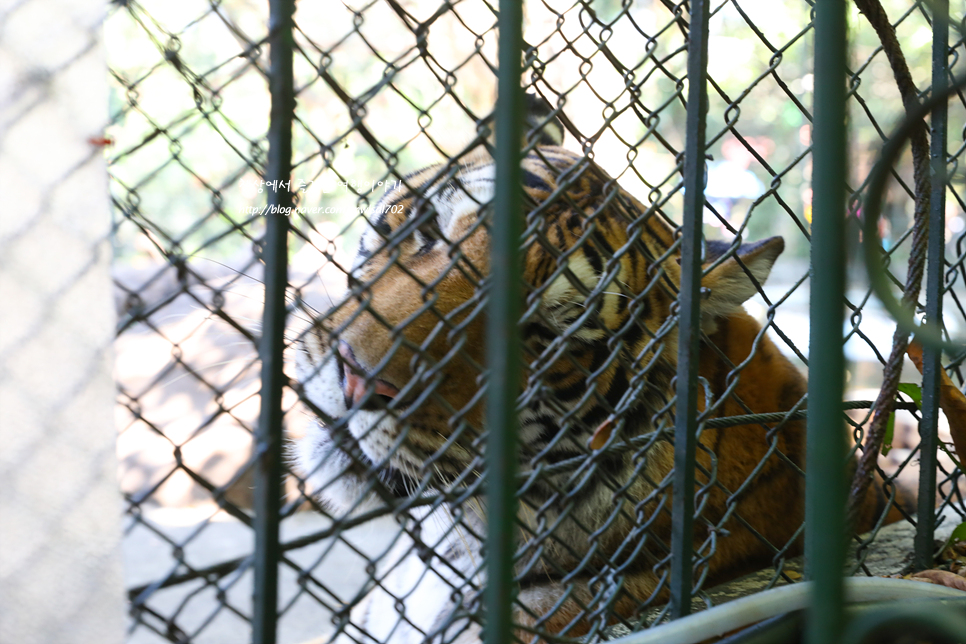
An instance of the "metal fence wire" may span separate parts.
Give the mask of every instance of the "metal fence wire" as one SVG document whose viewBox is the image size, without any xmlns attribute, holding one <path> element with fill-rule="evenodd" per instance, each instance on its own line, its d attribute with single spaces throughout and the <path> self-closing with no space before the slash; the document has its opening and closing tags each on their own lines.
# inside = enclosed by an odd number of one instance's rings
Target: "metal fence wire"
<svg viewBox="0 0 966 644">
<path fill-rule="evenodd" d="M 714 603 L 711 587 L 764 567 L 769 587 L 801 580 L 805 508 L 806 379 L 836 379 L 809 362 L 810 251 L 813 195 L 812 101 L 816 84 L 814 3 L 755 0 L 522 3 L 521 78 L 513 74 L 514 52 L 497 59 L 504 10 L 485 0 L 266 3 L 117 0 L 105 23 L 112 83 L 111 192 L 115 208 L 119 475 L 125 501 L 131 642 L 453 642 L 479 639 L 494 535 L 505 534 L 512 556 L 514 638 L 562 641 L 606 636 L 617 623 L 636 631 Z M 904 386 L 855 532 L 847 572 L 872 576 L 900 571 L 876 569 L 877 535 L 895 521 L 915 522 L 919 494 L 918 561 L 933 561 L 936 535 L 966 521 L 963 472 L 956 465 L 947 421 L 922 450 L 916 389 Z M 863 199 L 876 154 L 905 113 L 884 46 L 864 15 L 850 4 L 847 85 L 849 144 L 843 166 L 848 195 L 842 246 L 857 256 Z M 868 425 L 896 330 L 857 260 L 848 266 L 844 305 L 845 413 L 835 412 L 843 481 Z M 946 257 L 929 265 L 942 295 L 941 325 L 948 339 L 966 333 L 966 185 L 966 97 L 958 90 L 948 102 L 945 200 L 931 216 Z M 948 44 L 939 39 L 936 2 L 883 2 L 921 98 L 965 73 L 962 6 L 950 8 Z M 903 286 L 912 242 L 915 187 L 908 153 L 896 163 L 880 228 L 890 280 Z M 515 495 L 515 522 L 497 522 L 488 495 L 498 481 Z M 524 186 L 519 214 L 490 203 L 499 182 Z M 958 388 L 965 385 L 962 350 L 942 355 L 942 367 Z M 491 159 L 494 150 L 510 160 L 522 150 L 523 168 L 502 178 Z M 490 463 L 497 434 L 516 425 L 505 460 Z M 499 308 L 517 323 L 487 337 L 486 322 Z M 510 394 L 502 417 L 485 403 L 497 389 Z M 499 70 L 506 114 L 494 120 Z M 908 361 L 901 382 L 922 381 Z"/>
</svg>

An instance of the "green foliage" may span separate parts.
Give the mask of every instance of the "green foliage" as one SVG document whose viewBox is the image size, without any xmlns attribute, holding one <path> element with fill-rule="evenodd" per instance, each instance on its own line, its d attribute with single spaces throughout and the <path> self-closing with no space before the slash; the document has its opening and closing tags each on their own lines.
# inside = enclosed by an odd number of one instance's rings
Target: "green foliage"
<svg viewBox="0 0 966 644">
<path fill-rule="evenodd" d="M 963 466 L 957 458 L 956 454 L 947 447 L 947 444 L 940 440 L 938 443 L 939 448 L 950 458 L 954 465 L 956 467 L 961 471 L 966 471 Z"/>
<path fill-rule="evenodd" d="M 899 392 L 906 395 L 911 398 L 919 408 L 921 405 L 922 395 L 922 391 L 919 385 L 912 383 L 901 383 L 897 386 Z"/>
<path fill-rule="evenodd" d="M 891 412 L 887 421 L 886 430 L 882 445 L 881 452 L 883 455 L 887 455 L 891 450 L 894 436 L 895 420 L 895 413 Z"/>
<path fill-rule="evenodd" d="M 881 455 L 887 455 L 891 450 L 894 437 L 895 421 L 895 412 L 890 412 L 881 449 Z M 917 406 L 921 406 L 922 392 L 920 386 L 914 383 L 900 383 L 897 387 L 898 392 L 908 396 Z"/>
</svg>

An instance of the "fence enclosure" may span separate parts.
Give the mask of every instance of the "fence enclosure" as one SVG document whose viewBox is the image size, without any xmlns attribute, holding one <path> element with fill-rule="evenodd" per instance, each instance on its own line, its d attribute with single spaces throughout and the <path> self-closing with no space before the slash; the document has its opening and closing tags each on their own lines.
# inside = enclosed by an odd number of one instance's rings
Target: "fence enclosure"
<svg viewBox="0 0 966 644">
<path fill-rule="evenodd" d="M 809 578 L 819 587 L 807 632 L 811 642 L 833 642 L 844 629 L 841 574 L 882 575 L 866 561 L 887 521 L 868 521 L 846 555 L 847 440 L 856 459 L 869 432 L 888 432 L 873 485 L 890 519 L 916 523 L 915 566 L 935 561 L 935 537 L 966 521 L 962 471 L 955 466 L 948 424 L 939 413 L 939 368 L 962 388 L 962 348 L 926 348 L 922 378 L 893 343 L 894 322 L 870 285 L 858 243 L 876 233 L 883 239 L 886 287 L 900 293 L 917 279 L 906 267 L 927 246 L 914 217 L 924 201 L 914 153 L 896 152 L 889 186 L 874 183 L 873 164 L 911 104 L 909 86 L 894 80 L 895 50 L 851 3 L 742 1 L 522 3 L 382 1 L 359 4 L 227 1 L 200 6 L 132 0 L 114 5 L 105 25 L 112 73 L 111 187 L 115 210 L 120 447 L 130 551 L 156 553 L 151 563 L 128 573 L 132 642 L 464 641 L 536 637 L 551 641 L 605 637 L 618 623 L 635 632 L 712 604 L 710 586 L 765 564 L 773 587 Z M 964 137 L 963 8 L 898 0 L 884 4 L 920 102 L 952 89 L 930 116 L 933 174 L 925 288 L 911 298 L 947 341 L 963 337 Z M 921 402 L 900 394 L 895 414 L 870 414 L 885 381 L 921 384 Z M 860 231 L 869 193 L 886 195 L 878 228 Z M 738 358 L 713 340 L 738 324 L 749 334 Z M 744 290 L 725 314 L 720 298 Z M 541 147 L 562 133 L 564 149 Z"/>
</svg>

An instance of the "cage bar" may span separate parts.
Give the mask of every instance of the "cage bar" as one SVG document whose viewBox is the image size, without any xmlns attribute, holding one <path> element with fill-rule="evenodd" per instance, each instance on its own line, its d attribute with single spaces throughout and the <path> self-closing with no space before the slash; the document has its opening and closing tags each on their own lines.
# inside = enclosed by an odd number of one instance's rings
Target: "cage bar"
<svg viewBox="0 0 966 644">
<path fill-rule="evenodd" d="M 697 427 L 696 414 L 700 341 L 700 307 L 702 230 L 704 211 L 706 117 L 708 108 L 707 79 L 709 9 L 707 0 L 696 0 L 692 3 L 688 47 L 688 102 L 684 176 L 685 198 L 682 231 L 680 291 L 678 301 L 678 328 L 679 340 L 677 361 L 674 457 L 670 591 L 672 617 L 678 618 L 689 614 L 692 594 L 695 451 Z"/>
<path fill-rule="evenodd" d="M 279 542 L 279 533 L 283 447 L 283 423 L 282 392 L 286 380 L 283 370 L 283 356 L 286 318 L 287 260 L 288 211 L 294 203 L 287 183 L 291 178 L 292 126 L 294 111 L 293 46 L 293 28 L 294 0 L 270 0 L 270 65 L 269 86 L 271 105 L 268 139 L 269 145 L 266 182 L 278 182 L 275 189 L 269 189 L 266 229 L 260 255 L 264 264 L 265 299 L 260 346 L 261 370 L 260 413 L 256 433 L 256 465 L 253 503 L 255 542 L 254 555 L 253 644 L 275 644 L 277 628 L 278 569 L 282 552 Z"/>
<path fill-rule="evenodd" d="M 915 548 L 915 566 L 920 569 L 932 567 L 934 560 L 934 541 L 939 399 L 942 365 L 940 348 L 930 344 L 923 348 L 922 398 L 922 416 L 919 426 L 920 442 L 920 471 Z M 945 236 L 946 152 L 947 128 L 947 105 L 943 101 L 932 111 L 930 131 L 931 163 L 931 179 L 930 222 L 926 274 L 926 319 L 938 328 L 942 328 L 942 312 Z M 932 95 L 943 94 L 948 84 L 948 3 L 944 0 L 937 0 L 933 5 L 932 78 Z"/>
<path fill-rule="evenodd" d="M 522 4 L 513 0 L 500 0 L 499 11 L 498 94 L 495 119 L 496 135 L 496 178 L 490 233 L 491 260 L 488 287 L 487 354 L 487 422 L 486 469 L 488 493 L 486 559 L 487 568 L 485 640 L 487 644 L 505 644 L 512 641 L 512 600 L 514 592 L 513 564 L 516 511 L 516 403 L 520 374 L 519 337 L 518 330 L 521 294 L 519 249 L 522 215 L 520 152 L 522 132 L 521 116 L 524 112 L 523 92 L 520 84 L 522 39 Z"/>
<path fill-rule="evenodd" d="M 843 0 L 817 0 L 815 7 L 815 72 L 813 151 L 813 211 L 811 249 L 811 276 L 808 391 L 805 548 L 806 576 L 815 582 L 806 631 L 806 641 L 810 644 L 832 644 L 838 640 L 842 627 L 844 593 L 842 579 L 845 550 L 845 449 L 840 406 L 844 390 L 844 359 L 842 330 L 845 290 L 845 201 L 847 148 L 845 79 L 847 44 L 845 4 Z"/>
</svg>

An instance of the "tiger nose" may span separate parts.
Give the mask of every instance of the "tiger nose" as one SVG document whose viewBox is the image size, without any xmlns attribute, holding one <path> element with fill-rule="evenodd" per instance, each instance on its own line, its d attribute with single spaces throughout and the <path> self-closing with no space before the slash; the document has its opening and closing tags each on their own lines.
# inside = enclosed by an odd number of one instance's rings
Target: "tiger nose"
<svg viewBox="0 0 966 644">
<path fill-rule="evenodd" d="M 363 400 L 370 389 L 374 395 L 383 396 L 390 399 L 395 397 L 399 392 L 397 388 L 381 379 L 365 376 L 365 370 L 359 365 L 349 344 L 343 340 L 339 340 L 339 353 L 342 359 L 343 383 L 343 391 L 347 405 L 352 406 L 357 405 Z"/>
</svg>

